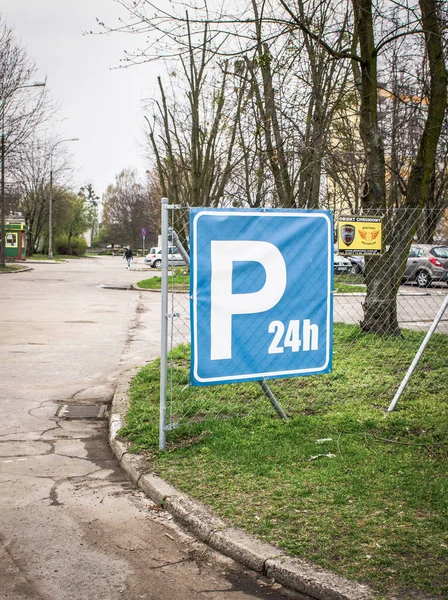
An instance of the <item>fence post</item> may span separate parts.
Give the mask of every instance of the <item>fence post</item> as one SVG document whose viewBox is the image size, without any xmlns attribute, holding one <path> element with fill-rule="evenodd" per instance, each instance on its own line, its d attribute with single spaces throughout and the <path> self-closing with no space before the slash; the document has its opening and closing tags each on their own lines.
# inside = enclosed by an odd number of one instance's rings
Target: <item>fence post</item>
<svg viewBox="0 0 448 600">
<path fill-rule="evenodd" d="M 167 364 L 168 342 L 168 198 L 161 198 L 161 215 L 162 247 L 161 251 L 162 263 L 161 302 L 161 345 L 160 368 L 160 413 L 159 436 L 159 450 L 165 449 L 166 443 L 166 418 L 167 396 Z"/>
</svg>

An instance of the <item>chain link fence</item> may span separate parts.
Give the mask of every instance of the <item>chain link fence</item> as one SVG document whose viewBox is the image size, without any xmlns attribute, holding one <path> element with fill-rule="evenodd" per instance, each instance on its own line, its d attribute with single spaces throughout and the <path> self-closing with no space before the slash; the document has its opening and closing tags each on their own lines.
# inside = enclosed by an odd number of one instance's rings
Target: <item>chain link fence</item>
<svg viewBox="0 0 448 600">
<path fill-rule="evenodd" d="M 334 401 L 369 402 L 380 410 L 387 410 L 435 319 L 439 315 L 435 333 L 429 340 L 412 376 L 405 388 L 400 403 L 422 393 L 422 384 L 428 390 L 425 380 L 431 375 L 430 392 L 440 396 L 442 401 L 447 401 L 446 376 L 448 364 L 448 311 L 442 310 L 447 296 L 448 243 L 420 244 L 418 238 L 422 216 L 420 212 L 400 209 L 386 216 L 383 228 L 385 251 L 382 257 L 353 257 L 335 261 L 334 269 L 333 314 L 334 329 L 333 348 L 333 372 L 328 375 L 269 380 L 269 387 L 253 382 L 197 387 L 189 385 L 190 363 L 190 313 L 188 250 L 189 246 L 189 208 L 185 206 L 171 206 L 167 203 L 162 206 L 162 246 L 175 246 L 184 250 L 184 258 L 175 253 L 170 261 L 166 260 L 162 288 L 162 335 L 166 341 L 166 350 L 162 352 L 161 369 L 160 447 L 164 448 L 174 430 L 190 438 L 201 429 L 198 425 L 213 419 L 233 419 L 237 422 L 248 416 L 263 414 L 278 418 L 272 399 L 277 402 L 287 417 L 314 413 L 327 403 Z M 398 328 L 366 331 L 366 298 L 369 286 L 373 289 L 383 286 L 384 310 L 389 310 Z M 393 280 L 400 265 L 389 256 L 401 245 L 395 236 L 403 236 L 404 227 L 411 227 L 415 233 L 409 254 L 409 242 L 402 251 L 406 265 L 403 276 L 394 288 Z M 334 215 L 335 227 L 339 218 Z M 437 239 L 438 231 L 432 233 Z"/>
</svg>

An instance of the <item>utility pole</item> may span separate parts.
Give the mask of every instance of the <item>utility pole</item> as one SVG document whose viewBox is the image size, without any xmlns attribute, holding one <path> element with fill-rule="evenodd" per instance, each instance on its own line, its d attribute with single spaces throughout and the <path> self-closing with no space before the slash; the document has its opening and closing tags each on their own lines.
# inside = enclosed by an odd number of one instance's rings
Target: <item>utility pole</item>
<svg viewBox="0 0 448 600">
<path fill-rule="evenodd" d="M 49 241 L 48 256 L 51 261 L 53 258 L 53 227 L 52 223 L 53 201 L 53 177 L 52 164 L 50 170 L 50 183 L 49 206 Z"/>
</svg>

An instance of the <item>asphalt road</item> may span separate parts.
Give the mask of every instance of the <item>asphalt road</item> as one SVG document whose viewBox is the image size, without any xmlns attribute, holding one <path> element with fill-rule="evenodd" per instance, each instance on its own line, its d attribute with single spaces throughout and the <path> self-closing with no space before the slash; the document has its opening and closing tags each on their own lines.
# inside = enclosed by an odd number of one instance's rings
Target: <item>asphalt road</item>
<svg viewBox="0 0 448 600">
<path fill-rule="evenodd" d="M 187 535 L 162 511 L 131 485 L 119 468 L 107 445 L 107 423 L 105 419 L 67 418 L 59 414 L 62 407 L 102 406 L 110 401 L 119 377 L 130 367 L 143 364 L 159 354 L 160 295 L 121 289 L 141 279 L 140 265 L 134 262 L 130 272 L 121 257 L 105 257 L 58 264 L 33 264 L 33 271 L 0 276 L 0 599 L 5 600 L 202 600 L 262 598 L 276 600 L 290 595 L 287 591 L 239 568 L 235 563 L 216 554 Z"/>
<path fill-rule="evenodd" d="M 422 289 L 411 285 L 402 285 L 397 296 L 397 311 L 400 328 L 427 332 L 444 301 L 448 288 L 444 284 Z M 365 300 L 364 294 L 336 294 L 334 298 L 334 321 L 345 323 L 359 323 L 363 318 L 363 304 Z M 448 310 L 443 316 L 438 325 L 437 332 L 442 333 L 448 333 Z"/>
<path fill-rule="evenodd" d="M 442 305 L 448 291 L 446 284 L 437 284 L 431 287 L 422 289 L 411 285 L 404 285 L 400 287 L 397 299 L 397 313 L 400 327 L 404 329 L 410 329 L 427 333 L 434 319 Z M 333 320 L 338 323 L 357 324 L 363 319 L 363 306 L 365 299 L 365 293 L 350 293 L 346 294 L 334 294 Z M 185 293 L 174 293 L 169 302 L 173 313 L 177 315 L 174 319 L 172 325 L 169 321 L 170 332 L 168 336 L 172 336 L 175 343 L 188 343 L 190 338 L 189 309 L 189 295 Z M 448 311 L 446 311 L 439 323 L 436 332 L 448 334 Z"/>
</svg>

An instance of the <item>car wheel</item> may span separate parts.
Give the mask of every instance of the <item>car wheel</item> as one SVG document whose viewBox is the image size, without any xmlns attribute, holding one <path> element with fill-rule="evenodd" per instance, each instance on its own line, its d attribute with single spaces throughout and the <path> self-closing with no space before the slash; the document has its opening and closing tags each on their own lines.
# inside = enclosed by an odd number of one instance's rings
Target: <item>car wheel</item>
<svg viewBox="0 0 448 600">
<path fill-rule="evenodd" d="M 430 275 L 425 271 L 421 270 L 416 275 L 416 280 L 418 287 L 428 287 L 431 281 Z"/>
<path fill-rule="evenodd" d="M 160 259 L 156 259 L 153 264 L 153 267 L 156 268 L 160 268 L 161 266 L 161 261 Z"/>
<path fill-rule="evenodd" d="M 351 271 L 350 271 L 352 275 L 358 275 L 361 271 L 360 266 L 356 264 L 352 264 Z"/>
</svg>

